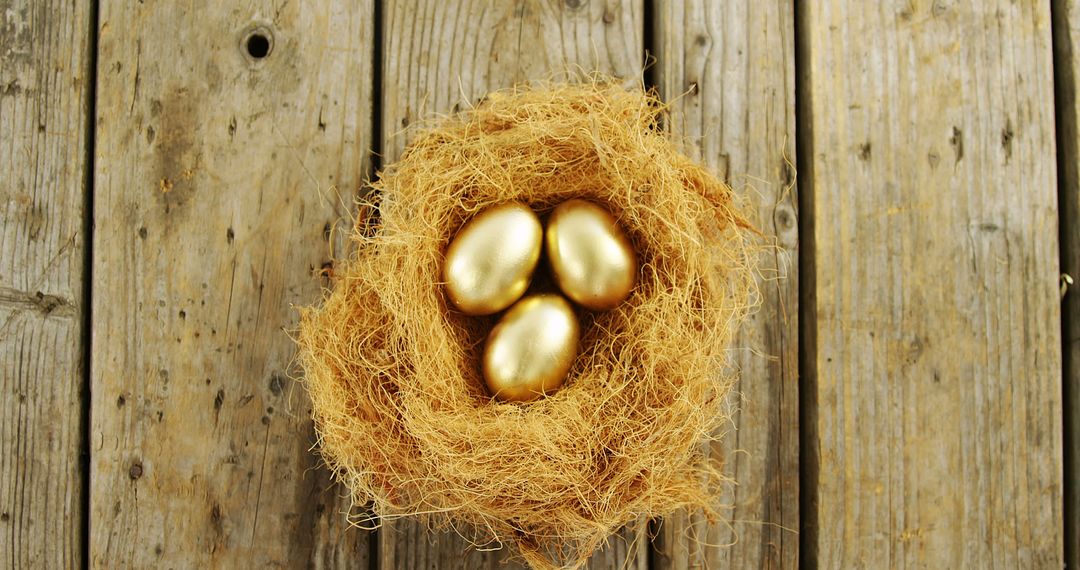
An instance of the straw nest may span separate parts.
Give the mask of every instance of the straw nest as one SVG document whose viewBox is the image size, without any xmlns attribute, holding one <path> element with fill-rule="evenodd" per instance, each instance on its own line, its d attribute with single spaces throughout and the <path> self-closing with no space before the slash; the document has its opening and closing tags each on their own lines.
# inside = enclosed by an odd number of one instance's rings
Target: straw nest
<svg viewBox="0 0 1080 570">
<path fill-rule="evenodd" d="M 726 420 L 722 400 L 732 384 L 724 350 L 747 308 L 752 282 L 752 232 L 741 218 L 729 187 L 681 153 L 659 127 L 666 109 L 654 96 L 608 82 L 515 89 L 491 94 L 479 106 L 432 123 L 376 183 L 378 220 L 362 220 L 352 234 L 356 253 L 338 266 L 333 287 L 319 307 L 305 310 L 297 340 L 324 459 L 351 490 L 356 505 L 365 505 L 381 520 L 410 515 L 436 527 L 451 527 L 479 546 L 513 545 L 533 566 L 579 565 L 613 532 L 636 518 L 661 516 L 681 508 L 702 510 L 711 517 L 725 483 L 716 460 L 704 458 L 701 444 Z M 542 217 L 562 201 L 579 196 L 609 207 L 633 241 L 641 263 L 636 289 L 620 307 L 605 313 L 582 312 L 581 351 L 561 392 L 527 405 L 496 402 L 485 391 L 478 364 L 484 340 L 495 319 L 463 316 L 449 305 L 440 281 L 442 258 L 449 241 L 471 216 L 494 204 L 515 200 L 531 205 Z"/>
</svg>

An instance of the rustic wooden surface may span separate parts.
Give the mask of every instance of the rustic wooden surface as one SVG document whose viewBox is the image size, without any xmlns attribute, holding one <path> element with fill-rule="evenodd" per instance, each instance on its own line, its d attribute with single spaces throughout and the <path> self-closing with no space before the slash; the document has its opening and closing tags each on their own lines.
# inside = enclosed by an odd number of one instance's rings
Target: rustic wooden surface
<svg viewBox="0 0 1080 570">
<path fill-rule="evenodd" d="M 372 534 L 347 527 L 348 500 L 313 454 L 309 401 L 291 377 L 293 306 L 316 301 L 352 216 L 352 203 L 378 150 L 384 163 L 399 156 L 417 119 L 475 103 L 488 90 L 534 79 L 571 78 L 596 70 L 655 85 L 673 105 L 668 128 L 745 196 L 775 253 L 763 260 L 762 305 L 732 353 L 743 372 L 738 413 L 723 445 L 714 446 L 734 479 L 728 524 L 669 517 L 651 546 L 643 529 L 625 530 L 589 562 L 591 568 L 846 567 L 1055 567 L 1080 565 L 1080 341 L 1080 298 L 1075 287 L 1059 305 L 1059 271 L 1080 279 L 1080 107 L 1076 98 L 1079 2 L 891 0 L 883 3 L 677 0 L 454 0 L 281 3 L 248 0 L 199 4 L 0 0 L 0 402 L 0 565 L 15 567 L 241 567 L 502 568 L 507 553 L 470 551 L 462 539 L 397 521 Z M 273 38 L 267 58 L 251 58 L 244 42 L 255 31 Z M 93 240 L 86 236 L 87 199 L 93 199 Z M 655 68 L 642 72 L 646 49 L 657 56 Z M 785 156 L 800 167 L 797 188 Z"/>
<path fill-rule="evenodd" d="M 478 102 L 486 92 L 534 79 L 566 79 L 597 70 L 633 82 L 641 80 L 644 57 L 642 0 L 517 0 L 510 2 L 491 2 L 487 0 L 390 0 L 384 5 L 383 26 L 384 32 L 381 134 L 387 162 L 397 159 L 413 131 L 408 126 L 435 113 L 448 113 Z M 430 535 L 412 521 L 388 522 L 380 534 L 381 568 L 393 569 L 506 567 L 507 551 L 481 551 L 468 548 L 468 542 L 451 532 Z M 629 530 L 611 539 L 607 547 L 590 560 L 591 568 L 647 568 L 649 543 Z"/>
<path fill-rule="evenodd" d="M 82 334 L 85 235 L 84 228 L 90 83 L 90 12 L 85 3 L 21 0 L 0 1 L 0 156 L 0 472 L 0 566 L 15 568 L 76 568 L 82 566 L 81 519 L 83 492 L 80 457 L 83 445 L 83 351 L 86 344 Z"/>
<path fill-rule="evenodd" d="M 381 128 L 387 160 L 398 156 L 408 140 L 407 127 L 420 118 L 430 118 L 432 113 L 448 113 L 477 102 L 488 91 L 535 79 L 571 79 L 595 70 L 632 81 L 640 80 L 644 61 L 643 25 L 643 0 L 516 0 L 501 2 L 486 0 L 411 1 L 388 0 L 384 8 L 382 57 L 385 68 L 381 97 L 383 122 Z"/>
<path fill-rule="evenodd" d="M 1080 568 L 1080 98 L 1078 94 L 1080 74 L 1080 3 L 1073 0 L 1052 3 L 1056 78 L 1056 98 L 1060 186 L 1060 225 L 1062 272 L 1074 279 L 1073 287 L 1067 291 L 1063 304 L 1064 408 L 1065 429 L 1064 438 L 1065 533 L 1064 538 L 1067 568 Z"/>
<path fill-rule="evenodd" d="M 795 166 L 794 31 L 793 5 L 789 0 L 725 3 L 702 0 L 659 2 L 656 22 L 657 72 L 661 94 L 672 103 L 669 130 L 686 141 L 687 150 L 710 166 L 743 197 L 756 215 L 753 221 L 773 246 L 761 260 L 761 308 L 744 326 L 733 351 L 741 375 L 729 406 L 737 411 L 722 443 L 714 445 L 713 453 L 721 455 L 734 485 L 723 499 L 727 521 L 711 524 L 682 515 L 664 520 L 657 568 L 795 568 L 798 564 L 798 343 L 797 216 L 794 184 Z"/>
<path fill-rule="evenodd" d="M 328 235 L 349 213 L 355 194 L 368 174 L 372 106 L 373 3 L 323 0 L 306 3 L 249 2 L 205 3 L 199 7 L 163 2 L 105 2 L 100 6 L 93 291 L 90 562 L 93 567 L 363 567 L 369 552 L 366 532 L 346 532 L 343 512 L 349 505 L 310 450 L 314 442 L 309 401 L 290 376 L 294 347 L 285 332 L 297 324 L 296 305 L 312 303 L 320 295 L 319 271 L 334 255 Z M 273 40 L 266 58 L 250 57 L 245 39 L 254 32 Z"/>
<path fill-rule="evenodd" d="M 809 194 L 813 241 L 802 248 L 813 253 L 808 322 L 807 369 L 811 386 L 804 393 L 816 407 L 802 454 L 813 467 L 811 512 L 802 513 L 811 531 L 805 556 L 824 568 L 897 567 L 958 568 L 1060 568 L 1063 561 L 1061 471 L 1062 444 L 1055 141 L 1050 3 L 999 0 L 975 3 L 830 1 L 804 4 L 800 12 L 805 76 L 800 188 Z"/>
</svg>

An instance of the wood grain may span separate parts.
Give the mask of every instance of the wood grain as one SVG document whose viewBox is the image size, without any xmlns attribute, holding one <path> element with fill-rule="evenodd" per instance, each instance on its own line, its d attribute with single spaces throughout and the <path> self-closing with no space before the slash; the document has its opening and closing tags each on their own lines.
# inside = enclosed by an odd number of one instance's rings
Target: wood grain
<svg viewBox="0 0 1080 570">
<path fill-rule="evenodd" d="M 398 158 L 412 133 L 407 127 L 434 113 L 447 113 L 476 102 L 489 91 L 529 80 L 570 78 L 595 70 L 634 82 L 641 79 L 643 59 L 643 0 L 517 0 L 497 3 L 486 0 L 387 1 L 383 21 L 383 47 L 382 134 L 386 162 Z M 416 570 L 423 568 L 505 568 L 506 551 L 486 552 L 470 549 L 467 542 L 451 533 L 429 535 L 412 521 L 387 522 L 380 536 L 380 568 Z M 631 530 L 609 540 L 609 547 L 593 556 L 590 568 L 645 568 L 648 562 L 646 542 Z"/>
<path fill-rule="evenodd" d="M 0 0 L 0 169 L 0 305 L 0 566 L 15 568 L 81 568 L 83 561 L 81 544 L 83 483 L 80 454 L 83 443 L 84 347 L 82 335 L 86 201 L 90 81 L 90 10 L 87 3 L 20 0 Z"/>
<path fill-rule="evenodd" d="M 640 80 L 643 61 L 643 0 L 515 0 L 503 2 L 468 0 L 406 2 L 390 0 L 385 8 L 383 57 L 385 68 L 384 86 L 382 94 L 384 150 L 389 161 L 400 155 L 408 139 L 407 127 L 420 118 L 448 112 L 476 102 L 489 91 L 525 81 L 574 78 L 585 72 L 598 71 L 630 81 Z"/>
<path fill-rule="evenodd" d="M 320 296 L 319 270 L 335 256 L 331 234 L 338 223 L 350 224 L 352 199 L 368 173 L 374 26 L 372 2 L 315 1 L 301 4 L 251 1 L 188 3 L 109 1 L 101 5 L 95 195 L 92 378 L 91 566 L 96 567 L 362 567 L 368 564 L 368 534 L 344 528 L 348 502 L 310 451 L 314 438 L 308 398 L 290 376 L 294 346 L 286 332 L 298 322 L 294 304 L 309 304 Z M 254 33 L 266 37 L 268 54 L 259 59 L 258 43 L 247 43 Z"/>
<path fill-rule="evenodd" d="M 748 320 L 734 344 L 735 364 L 741 372 L 729 406 L 737 411 L 723 441 L 713 445 L 712 453 L 724 458 L 725 472 L 735 483 L 723 499 L 725 520 L 714 524 L 684 515 L 667 518 L 663 524 L 657 559 L 659 568 L 794 568 L 798 566 L 799 481 L 798 416 L 798 219 L 794 181 L 795 139 L 795 75 L 794 14 L 791 0 L 759 2 L 711 2 L 700 0 L 657 2 L 657 72 L 663 97 L 671 103 L 670 132 L 684 141 L 691 155 L 707 164 L 742 196 L 770 247 L 760 261 L 760 309 Z"/>
<path fill-rule="evenodd" d="M 1080 4 L 1075 0 L 1064 0 L 1052 3 L 1054 39 L 1054 52 L 1059 170 L 1060 228 L 1062 272 L 1072 277 L 1074 282 L 1063 299 L 1064 417 L 1064 451 L 1065 531 L 1064 538 L 1066 567 L 1080 568 L 1080 293 L 1076 290 L 1080 285 L 1080 100 L 1078 96 L 1080 72 Z"/>
<path fill-rule="evenodd" d="M 811 290 L 807 344 L 808 397 L 814 410 L 804 457 L 815 469 L 810 512 L 803 512 L 813 530 L 804 553 L 817 567 L 1060 568 L 1063 562 L 1061 457 L 1062 451 L 1057 220 L 1050 3 L 997 0 L 975 3 L 893 1 L 868 3 L 831 0 L 804 4 L 800 14 L 804 54 L 805 130 L 800 144 L 802 189 L 810 195 L 813 243 Z"/>
</svg>

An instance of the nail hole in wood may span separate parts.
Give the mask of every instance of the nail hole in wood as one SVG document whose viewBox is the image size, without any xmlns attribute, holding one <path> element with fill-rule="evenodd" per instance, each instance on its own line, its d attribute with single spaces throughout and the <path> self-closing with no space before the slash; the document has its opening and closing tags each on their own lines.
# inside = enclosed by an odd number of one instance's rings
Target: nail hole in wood
<svg viewBox="0 0 1080 570">
<path fill-rule="evenodd" d="M 260 60 L 266 58 L 270 53 L 272 49 L 272 39 L 267 31 L 261 29 L 253 31 L 249 34 L 244 42 L 244 45 L 248 55 L 255 60 Z"/>
</svg>

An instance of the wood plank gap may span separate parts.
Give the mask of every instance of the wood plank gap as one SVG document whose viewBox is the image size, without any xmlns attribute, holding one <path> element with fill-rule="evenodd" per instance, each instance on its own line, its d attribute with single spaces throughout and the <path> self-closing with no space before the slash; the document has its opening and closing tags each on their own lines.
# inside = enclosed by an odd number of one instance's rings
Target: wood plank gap
<svg viewBox="0 0 1080 570">
<path fill-rule="evenodd" d="M 655 5 L 657 0 L 646 0 L 643 4 L 643 27 L 642 36 L 643 40 L 642 77 L 643 86 L 646 92 L 656 93 L 659 89 L 659 52 L 660 46 L 657 41 L 657 29 L 658 23 L 656 19 L 657 10 Z"/>
<path fill-rule="evenodd" d="M 819 450 L 815 443 L 817 439 L 817 386 L 814 363 L 817 357 L 817 338 L 815 241 L 814 199 L 812 182 L 813 154 L 810 79 L 810 44 L 804 28 L 806 24 L 803 3 L 796 0 L 794 4 L 796 158 L 797 175 L 799 179 L 797 199 L 799 212 L 799 318 L 800 325 L 798 370 L 799 382 L 799 487 L 800 491 L 799 526 L 799 567 L 810 570 L 817 569 L 817 494 L 819 471 Z"/>
<path fill-rule="evenodd" d="M 383 167 L 383 157 L 384 147 L 382 122 L 383 118 L 384 41 L 385 33 L 384 1 L 376 0 L 373 3 L 373 52 L 371 56 L 372 73 L 371 116 L 369 140 L 370 144 L 368 181 L 360 193 L 361 197 L 367 197 L 371 192 L 371 183 L 377 181 Z M 368 541 L 368 566 L 370 570 L 379 570 L 382 566 L 380 545 L 383 531 L 378 515 L 372 512 L 369 515 L 376 524 L 370 534 Z M 366 208 L 362 211 L 358 211 L 356 216 L 368 215 L 373 223 L 379 218 L 378 209 Z"/>
<path fill-rule="evenodd" d="M 1080 179 L 1077 172 L 1079 159 L 1076 96 L 1076 54 L 1074 47 L 1076 40 L 1070 27 L 1070 13 L 1076 13 L 1076 2 L 1051 2 L 1051 22 L 1053 38 L 1053 56 L 1057 150 L 1059 235 L 1061 273 L 1080 279 L 1078 240 L 1074 229 L 1080 208 Z M 1077 389 L 1079 358 L 1074 348 L 1076 336 L 1080 331 L 1076 318 L 1080 313 L 1080 299 L 1075 291 L 1066 292 L 1063 302 L 1061 321 L 1062 342 L 1063 454 L 1063 525 L 1066 567 L 1073 568 L 1080 564 L 1080 496 L 1077 482 L 1080 472 L 1076 450 L 1080 442 L 1080 415 L 1075 405 L 1080 401 L 1080 393 Z"/>
<path fill-rule="evenodd" d="M 643 87 L 647 93 L 658 94 L 660 89 L 660 64 L 661 58 L 659 54 L 661 46 L 657 41 L 658 29 L 662 29 L 661 24 L 657 19 L 658 12 L 663 14 L 663 10 L 657 10 L 656 2 L 662 0 L 645 0 L 642 9 L 642 40 L 643 46 L 642 69 L 642 77 Z M 659 558 L 661 554 L 655 541 L 662 533 L 662 519 L 655 518 L 649 520 L 643 528 L 649 541 L 647 554 L 644 563 L 648 570 L 656 570 L 662 566 Z M 664 120 L 661 116 L 660 127 L 665 130 Z"/>
<path fill-rule="evenodd" d="M 374 52 L 372 56 L 372 77 L 373 93 L 372 97 L 371 144 L 370 162 L 371 170 L 371 181 L 377 180 L 383 165 L 383 159 L 384 145 L 382 127 L 384 97 L 383 93 L 384 67 L 384 44 L 385 32 L 384 1 L 376 0 L 373 7 L 374 28 L 373 33 Z"/>
<path fill-rule="evenodd" d="M 81 495 L 80 502 L 80 541 L 82 556 L 81 567 L 87 570 L 90 566 L 90 540 L 91 484 L 90 477 L 92 448 L 90 435 L 91 417 L 91 380 L 93 252 L 93 222 L 96 124 L 99 0 L 90 0 L 89 14 L 86 67 L 83 71 L 88 79 L 88 87 L 86 91 L 85 149 L 84 194 L 82 230 L 83 236 L 83 263 L 81 331 L 81 364 L 80 423 L 81 437 L 79 458 Z"/>
</svg>

